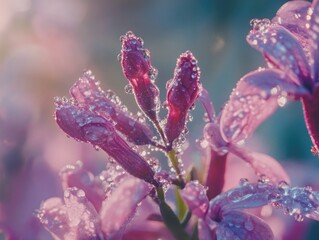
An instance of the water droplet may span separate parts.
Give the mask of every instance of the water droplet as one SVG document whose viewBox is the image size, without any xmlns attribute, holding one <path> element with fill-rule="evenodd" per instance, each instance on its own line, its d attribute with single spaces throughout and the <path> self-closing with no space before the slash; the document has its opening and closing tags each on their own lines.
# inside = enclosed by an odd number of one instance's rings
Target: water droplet
<svg viewBox="0 0 319 240">
<path fill-rule="evenodd" d="M 85 192 L 83 190 L 79 189 L 76 194 L 77 196 L 77 197 L 81 198 L 85 197 Z"/>
<path fill-rule="evenodd" d="M 270 20 L 265 18 L 266 19 L 252 19 L 250 22 L 250 24 L 253 28 L 253 30 L 258 31 L 263 31 L 267 29 L 267 28 L 271 23 L 271 21 Z"/>
<path fill-rule="evenodd" d="M 130 83 L 126 85 L 124 89 L 125 93 L 129 94 L 133 94 L 133 88 L 131 84 Z"/>
<path fill-rule="evenodd" d="M 287 98 L 284 96 L 280 96 L 277 98 L 277 102 L 278 106 L 283 107 L 285 106 L 287 102 Z"/>
<path fill-rule="evenodd" d="M 304 216 L 301 214 L 298 213 L 294 214 L 294 217 L 296 221 L 301 222 L 304 220 Z"/>
<path fill-rule="evenodd" d="M 117 56 L 117 59 L 120 63 L 122 60 L 122 53 L 119 53 Z"/>
</svg>

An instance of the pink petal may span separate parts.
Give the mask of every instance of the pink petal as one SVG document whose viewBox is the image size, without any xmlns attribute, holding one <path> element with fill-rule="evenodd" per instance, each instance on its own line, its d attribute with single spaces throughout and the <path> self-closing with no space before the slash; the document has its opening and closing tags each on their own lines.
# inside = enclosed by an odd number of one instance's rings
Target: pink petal
<svg viewBox="0 0 319 240">
<path fill-rule="evenodd" d="M 115 238 L 122 235 L 127 225 L 133 217 L 139 204 L 150 192 L 150 188 L 148 184 L 138 179 L 132 177 L 128 177 L 122 181 L 107 199 L 103 203 L 102 208 L 100 213 L 102 221 L 102 231 L 106 234 L 108 238 Z"/>
<path fill-rule="evenodd" d="M 60 172 L 60 176 L 62 180 L 62 185 L 64 189 L 71 187 L 76 187 L 84 191 L 88 200 L 92 203 L 97 211 L 100 209 L 102 202 L 105 198 L 105 194 L 102 182 L 101 181 L 97 181 L 92 173 L 83 169 L 82 162 L 78 161 L 75 165 L 68 165 L 63 168 Z"/>
<path fill-rule="evenodd" d="M 261 153 L 251 152 L 245 149 L 234 146 L 232 146 L 230 151 L 248 163 L 254 170 L 257 176 L 261 177 L 266 178 L 271 182 L 275 184 L 277 184 L 283 181 L 289 183 L 290 179 L 288 175 L 278 161 L 267 155 Z"/>
<path fill-rule="evenodd" d="M 286 102 L 286 97 L 292 96 L 296 97 L 308 93 L 305 89 L 292 82 L 283 72 L 273 69 L 269 69 L 265 70 L 258 70 L 247 74 L 237 83 L 236 87 L 232 93 L 228 102 L 222 112 L 220 121 L 222 137 L 228 142 L 235 143 L 246 138 L 252 134 L 257 127 L 277 109 L 278 105 Z"/>
<path fill-rule="evenodd" d="M 249 214 L 237 211 L 230 211 L 223 215 L 222 221 L 217 225 L 216 231 L 217 239 L 230 240 L 271 240 L 275 238 L 270 228 L 264 221 L 257 217 Z"/>
<path fill-rule="evenodd" d="M 229 143 L 225 142 L 221 134 L 220 127 L 217 123 L 213 122 L 210 122 L 206 124 L 203 131 L 205 140 L 209 143 L 213 150 L 220 155 L 224 155 L 224 154 L 228 153 L 229 149 L 228 148 Z"/>
<path fill-rule="evenodd" d="M 306 25 L 310 39 L 309 41 L 310 45 L 311 58 L 312 58 L 310 63 L 311 65 L 313 77 L 314 81 L 317 82 L 319 81 L 319 66 L 318 68 L 319 60 L 319 51 L 318 47 L 319 29 L 319 2 L 317 1 L 313 1 L 312 5 L 312 9 L 311 7 L 308 12 L 307 19 L 308 20 Z"/>
<path fill-rule="evenodd" d="M 209 203 L 206 194 L 206 188 L 202 185 L 197 182 L 192 181 L 192 182 L 187 183 L 184 189 L 180 190 L 180 194 L 182 198 L 185 202 L 191 212 L 200 218 L 204 217 L 207 211 Z"/>
<path fill-rule="evenodd" d="M 292 76 L 292 79 L 299 85 L 303 85 L 308 87 L 311 85 L 310 68 L 306 57 L 301 45 L 295 37 L 287 30 L 283 27 L 276 25 L 267 25 L 260 28 L 260 25 L 256 31 L 256 27 L 248 34 L 247 39 L 248 43 L 253 47 L 260 51 L 270 63 L 273 67 L 278 68 Z"/>
<path fill-rule="evenodd" d="M 73 228 L 76 235 L 76 239 L 91 239 L 95 238 L 97 239 L 102 238 L 102 235 L 100 227 L 100 221 L 99 216 L 94 207 L 87 199 L 83 190 L 73 187 L 74 188 L 69 188 L 65 190 L 64 195 L 64 200 L 69 221 L 69 226 Z"/>
<path fill-rule="evenodd" d="M 306 23 L 306 19 L 308 8 L 310 7 L 311 3 L 306 1 L 291 1 L 286 3 L 277 11 L 276 17 L 272 20 L 272 21 L 284 27 L 294 34 L 294 35 L 298 40 L 304 48 L 307 47 L 308 43 L 308 33 L 306 27 L 305 29 Z"/>
</svg>

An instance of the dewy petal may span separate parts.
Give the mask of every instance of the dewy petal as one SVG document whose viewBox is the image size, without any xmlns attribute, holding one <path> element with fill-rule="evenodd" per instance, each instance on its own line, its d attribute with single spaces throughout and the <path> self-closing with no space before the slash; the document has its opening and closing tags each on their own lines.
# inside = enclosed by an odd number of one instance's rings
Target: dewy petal
<svg viewBox="0 0 319 240">
<path fill-rule="evenodd" d="M 191 212 L 200 218 L 204 218 L 205 215 L 207 211 L 209 203 L 208 199 L 206 195 L 206 191 L 207 189 L 202 185 L 197 182 L 192 181 L 192 182 L 187 183 L 184 189 L 180 190 L 180 194 L 183 200 L 184 200 L 188 207 Z"/>
<path fill-rule="evenodd" d="M 40 221 L 43 225 L 53 236 L 58 238 L 61 239 L 66 239 L 67 237 L 71 237 L 70 239 L 74 238 L 75 237 L 71 231 L 71 226 L 69 225 L 69 221 L 65 206 L 63 203 L 61 198 L 50 198 L 43 202 L 37 215 Z"/>
<path fill-rule="evenodd" d="M 290 1 L 286 3 L 277 11 L 276 17 L 271 22 L 276 23 L 284 27 L 290 31 L 297 38 L 299 42 L 304 48 L 308 48 L 308 33 L 306 27 L 305 29 L 306 24 L 306 20 L 308 8 L 310 7 L 311 3 L 306 1 Z"/>
<path fill-rule="evenodd" d="M 103 237 L 101 232 L 99 216 L 94 207 L 87 199 L 83 190 L 73 187 L 74 188 L 69 188 L 64 191 L 64 200 L 69 220 L 69 225 L 75 229 L 76 237 L 75 239 L 102 239 Z"/>
<path fill-rule="evenodd" d="M 115 124 L 115 128 L 127 137 L 128 140 L 138 145 L 147 144 L 154 144 L 151 139 L 154 135 L 154 134 L 150 127 L 145 123 L 141 123 L 138 118 L 126 110 L 124 111 L 119 104 L 118 97 L 110 92 L 109 94 L 104 93 L 102 89 L 100 88 L 91 71 L 86 71 L 81 78 L 78 79 L 70 89 L 70 93 L 76 101 L 78 103 L 87 107 L 92 111 L 98 114 L 107 118 L 111 118 Z"/>
<path fill-rule="evenodd" d="M 111 122 L 101 116 L 98 115 L 85 108 L 65 103 L 61 103 L 57 108 L 56 113 L 56 121 L 63 131 L 70 136 L 78 140 L 91 143 L 91 144 L 99 147 L 107 153 L 130 174 L 136 177 L 144 180 L 157 186 L 158 184 L 154 179 L 154 172 L 147 162 L 127 144 L 125 140 L 120 137 L 116 132 Z"/>
<path fill-rule="evenodd" d="M 150 190 L 149 185 L 142 181 L 138 179 L 131 177 L 127 177 L 117 186 L 109 197 L 109 198 L 104 201 L 100 214 L 102 223 L 102 229 L 108 238 L 113 239 L 111 238 L 117 239 L 116 237 L 120 238 L 124 231 L 126 226 L 130 221 L 133 217 L 140 202 L 149 194 Z"/>
<path fill-rule="evenodd" d="M 229 211 L 223 215 L 221 222 L 217 225 L 216 230 L 217 240 L 271 240 L 275 238 L 270 228 L 264 221 L 257 217 L 243 212 L 237 211 Z"/>
<path fill-rule="evenodd" d="M 240 186 L 223 193 L 217 196 L 217 197 L 210 201 L 210 205 L 209 210 L 207 214 L 211 219 L 218 219 L 226 212 L 230 210 L 251 208 L 255 208 L 263 206 L 268 204 L 272 200 L 271 198 L 274 194 L 278 192 L 277 188 L 270 184 L 261 182 L 255 183 L 250 183 L 246 180 L 242 180 L 242 182 Z"/>
<path fill-rule="evenodd" d="M 228 142 L 235 143 L 246 138 L 252 134 L 257 127 L 277 109 L 278 105 L 284 105 L 288 97 L 298 98 L 303 95 L 307 94 L 307 89 L 292 82 L 289 77 L 279 70 L 271 69 L 266 70 L 257 70 L 246 75 L 238 82 L 222 112 L 220 121 L 222 137 Z"/>
<path fill-rule="evenodd" d="M 268 179 L 271 183 L 277 184 L 280 182 L 284 181 L 288 183 L 290 182 L 290 179 L 288 175 L 281 165 L 280 165 L 278 161 L 277 161 L 271 157 L 265 154 L 253 152 L 251 152 L 243 148 L 241 148 L 234 146 L 232 146 L 229 148 L 231 152 L 248 163 L 254 170 L 257 176 Z"/>
<path fill-rule="evenodd" d="M 307 22 L 306 27 L 310 38 L 309 43 L 310 47 L 311 59 L 310 65 L 312 69 L 313 78 L 316 83 L 319 81 L 319 47 L 318 43 L 319 35 L 319 1 L 315 0 L 314 0 L 312 4 L 312 7 L 308 9 Z"/>
<path fill-rule="evenodd" d="M 290 32 L 283 27 L 274 24 L 256 28 L 255 26 L 253 30 L 251 30 L 247 37 L 247 40 L 250 45 L 260 51 L 269 62 L 276 68 L 278 68 L 292 76 L 292 79 L 298 84 L 310 88 L 311 86 L 310 65 L 309 67 L 308 61 L 300 43 L 298 41 Z"/>
<path fill-rule="evenodd" d="M 62 182 L 63 190 L 72 187 L 76 187 L 84 191 L 88 200 L 92 203 L 97 211 L 99 211 L 103 200 L 105 199 L 105 193 L 103 189 L 102 183 L 97 181 L 92 173 L 83 169 L 83 165 L 81 161 L 77 161 L 75 165 L 67 165 L 60 171 L 60 175 Z"/>
</svg>

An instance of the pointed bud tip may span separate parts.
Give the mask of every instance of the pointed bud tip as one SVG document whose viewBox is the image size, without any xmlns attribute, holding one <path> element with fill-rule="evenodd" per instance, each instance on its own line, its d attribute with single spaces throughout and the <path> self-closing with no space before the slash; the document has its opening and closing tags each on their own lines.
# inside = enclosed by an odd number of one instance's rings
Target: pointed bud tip
<svg viewBox="0 0 319 240">
<path fill-rule="evenodd" d="M 178 78 L 182 80 L 186 78 L 191 81 L 199 81 L 200 75 L 200 68 L 199 68 L 197 63 L 198 63 L 197 59 L 193 56 L 192 52 L 188 50 L 188 51 L 185 52 L 181 54 L 177 61 L 175 71 L 174 78 L 178 80 Z"/>
</svg>

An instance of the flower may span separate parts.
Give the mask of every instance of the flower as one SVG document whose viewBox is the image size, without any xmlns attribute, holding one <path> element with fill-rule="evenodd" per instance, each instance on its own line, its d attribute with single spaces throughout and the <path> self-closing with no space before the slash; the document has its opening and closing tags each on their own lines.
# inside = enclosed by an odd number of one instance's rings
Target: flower
<svg viewBox="0 0 319 240">
<path fill-rule="evenodd" d="M 148 50 L 144 48 L 142 39 L 135 36 L 133 32 L 130 31 L 126 33 L 126 35 L 121 37 L 122 46 L 121 55 L 121 61 L 123 72 L 125 76 L 129 81 L 133 89 L 136 101 L 141 109 L 149 119 L 155 123 L 158 123 L 158 113 L 160 106 L 159 95 L 159 91 L 157 87 L 153 82 L 157 75 L 157 70 L 151 65 L 150 58 L 150 54 Z"/>
<path fill-rule="evenodd" d="M 57 122 L 61 129 L 74 139 L 85 142 L 88 142 L 102 149 L 110 156 L 118 162 L 127 172 L 136 177 L 144 180 L 158 187 L 158 184 L 154 178 L 154 172 L 148 163 L 126 143 L 126 141 L 117 134 L 111 121 L 89 110 L 87 107 L 63 102 L 56 102 L 57 106 L 55 114 Z"/>
<path fill-rule="evenodd" d="M 240 186 L 221 194 L 210 201 L 207 199 L 205 187 L 196 182 L 189 182 L 181 192 L 182 197 L 186 203 L 190 211 L 199 218 L 199 224 L 198 228 L 199 234 L 199 240 L 212 239 L 217 236 L 217 239 L 258 239 L 263 240 L 270 239 L 274 239 L 273 233 L 267 224 L 259 218 L 243 211 L 244 209 L 255 208 L 270 204 L 277 208 L 283 208 L 286 213 L 294 216 L 296 220 L 301 221 L 306 217 L 318 220 L 319 214 L 317 209 L 319 205 L 319 193 L 312 191 L 309 187 L 303 188 L 288 186 L 285 182 L 281 182 L 278 186 L 273 185 L 267 182 L 251 183 L 243 179 Z"/>
<path fill-rule="evenodd" d="M 194 103 L 198 96 L 201 90 L 201 86 L 199 81 L 200 75 L 200 71 L 197 65 L 197 61 L 191 52 L 187 51 L 178 58 L 174 73 L 174 78 L 167 83 L 167 97 L 168 109 L 167 122 L 165 126 L 165 133 L 168 141 L 171 146 L 174 140 L 178 138 L 185 127 L 188 111 Z"/>
<path fill-rule="evenodd" d="M 141 202 L 145 199 L 151 190 L 150 185 L 141 180 L 128 175 L 114 165 L 109 166 L 107 170 L 96 176 L 82 168 L 80 161 L 77 165 L 67 165 L 61 172 L 62 181 L 64 190 L 64 195 L 63 199 L 55 197 L 48 199 L 42 203 L 40 209 L 37 214 L 37 216 L 46 229 L 55 237 L 62 239 L 117 239 L 121 238 L 127 225 L 135 214 L 136 210 Z M 101 199 L 98 205 L 91 200 L 97 200 Z M 104 196 L 101 198 L 96 196 Z"/>
<path fill-rule="evenodd" d="M 221 119 L 222 136 L 226 140 L 240 141 L 250 136 L 256 127 L 261 123 L 280 106 L 284 106 L 288 98 L 302 101 L 303 105 L 305 120 L 312 141 L 317 151 L 319 146 L 319 128 L 317 122 L 319 115 L 317 106 L 319 102 L 318 77 L 318 68 L 319 64 L 318 51 L 318 26 L 319 2 L 315 0 L 311 3 L 302 1 L 295 1 L 289 2 L 280 8 L 275 18 L 271 21 L 267 19 L 259 20 L 252 20 L 253 28 L 247 36 L 248 43 L 262 53 L 268 64 L 268 69 L 259 69 L 246 75 L 238 82 L 236 87 L 231 95 L 228 103 L 225 107 Z"/>
</svg>

